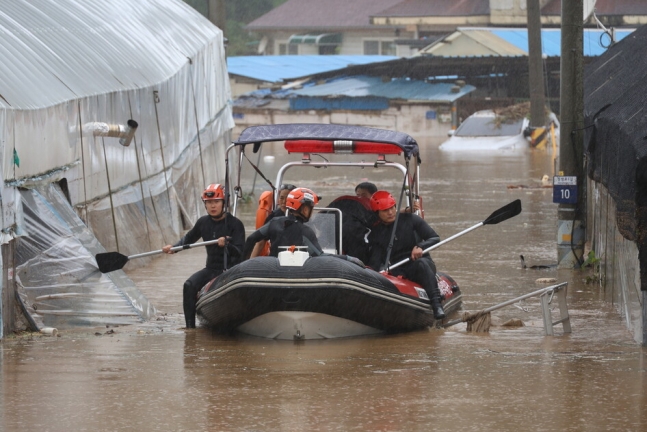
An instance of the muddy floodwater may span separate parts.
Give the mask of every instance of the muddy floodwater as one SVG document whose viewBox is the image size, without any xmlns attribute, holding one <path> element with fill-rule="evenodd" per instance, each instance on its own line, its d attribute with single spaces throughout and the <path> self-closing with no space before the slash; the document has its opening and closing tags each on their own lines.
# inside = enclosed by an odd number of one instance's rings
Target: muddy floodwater
<svg viewBox="0 0 647 432">
<path fill-rule="evenodd" d="M 521 215 L 497 225 L 486 225 L 433 251 L 438 268 L 452 276 L 463 289 L 463 310 L 481 310 L 548 285 L 536 281 L 545 277 L 568 283 L 568 304 L 573 332 L 565 335 L 560 324 L 555 327 L 555 336 L 545 336 L 539 300 L 535 297 L 493 312 L 490 333 L 467 333 L 465 324 L 405 334 L 350 339 L 296 342 L 218 335 L 205 328 L 185 332 L 180 292 L 185 278 L 204 265 L 204 249 L 192 249 L 170 256 L 161 256 L 144 268 L 124 269 L 159 311 L 157 319 L 138 326 L 61 331 L 60 337 L 9 337 L 0 343 L 0 430 L 77 431 L 352 431 L 647 431 L 647 350 L 634 342 L 613 305 L 603 302 L 600 284 L 586 282 L 588 271 L 522 269 L 519 256 L 523 254 L 528 265 L 556 264 L 557 205 L 552 203 L 552 190 L 541 185 L 543 174 L 553 175 L 553 158 L 537 150 L 515 155 L 456 156 L 438 152 L 436 142 L 422 143 L 422 195 L 427 220 L 444 239 L 480 222 L 495 210 L 519 197 L 523 207 Z M 325 204 L 337 195 L 352 193 L 355 184 L 364 179 L 377 180 L 369 171 L 352 172 L 318 170 L 315 175 L 296 172 L 287 181 L 310 187 L 323 195 Z M 242 218 L 251 233 L 253 204 L 244 204 Z M 381 185 L 395 193 L 400 181 L 383 178 Z M 525 326 L 512 328 L 500 325 L 511 319 L 521 320 Z M 274 174 L 282 158 L 277 154 L 274 167 L 266 166 Z M 266 187 L 256 178 L 256 196 Z M 268 166 L 271 157 L 260 161 Z"/>
</svg>

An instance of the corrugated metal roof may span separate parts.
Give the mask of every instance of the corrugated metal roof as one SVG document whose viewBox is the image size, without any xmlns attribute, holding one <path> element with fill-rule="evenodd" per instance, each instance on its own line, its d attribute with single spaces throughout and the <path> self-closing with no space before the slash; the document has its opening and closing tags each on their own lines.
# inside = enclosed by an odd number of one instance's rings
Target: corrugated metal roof
<svg viewBox="0 0 647 432">
<path fill-rule="evenodd" d="M 484 30 L 482 31 L 476 30 L 474 31 L 466 32 L 464 33 L 478 44 L 485 46 L 492 50 L 495 55 L 506 56 L 514 56 L 527 55 L 527 52 L 518 47 L 508 43 L 507 41 L 503 40 L 498 36 L 489 31 Z"/>
<path fill-rule="evenodd" d="M 608 47 L 604 46 L 600 43 L 601 38 L 605 41 L 604 31 L 597 29 L 584 29 L 583 36 L 583 47 L 585 56 L 598 56 L 605 52 Z M 528 40 L 527 29 L 489 29 L 492 33 L 509 43 L 527 52 L 528 52 Z M 561 56 L 561 29 L 542 29 L 542 49 L 544 55 L 551 56 Z M 616 36 L 617 41 L 621 40 L 635 30 L 633 29 L 616 29 Z M 458 29 L 462 31 L 468 31 L 472 29 Z M 607 37 L 606 42 L 610 42 Z"/>
<path fill-rule="evenodd" d="M 318 34 L 292 35 L 288 40 L 288 44 L 301 44 L 324 45 L 328 44 L 333 45 L 339 45 L 342 41 L 342 37 L 341 33 L 324 33 L 322 34 Z"/>
<path fill-rule="evenodd" d="M 295 78 L 306 77 L 311 75 L 345 68 L 352 65 L 375 63 L 393 60 L 399 57 L 392 56 L 349 55 L 287 55 L 283 56 L 251 56 L 229 57 L 227 61 L 229 75 L 236 75 L 250 78 L 265 82 L 276 83 Z"/>
<path fill-rule="evenodd" d="M 184 2 L 175 0 L 82 0 L 59 0 L 53 1 L 31 0 L 12 0 L 0 2 L 0 107 L 18 109 L 35 109 L 86 96 L 150 86 L 163 81 L 173 74 L 197 52 L 221 33 L 205 18 Z M 116 22 L 121 23 L 122 32 L 108 31 Z"/>
<path fill-rule="evenodd" d="M 498 55 L 528 55 L 528 38 L 527 29 L 523 28 L 510 29 L 492 28 L 464 28 L 458 28 L 456 32 L 420 51 L 418 55 L 433 54 L 445 40 L 455 40 L 460 33 L 476 41 L 474 54 L 465 53 L 469 49 L 464 46 L 462 51 L 457 53 L 458 56 L 482 55 L 482 48 L 486 45 Z M 608 44 L 610 40 L 603 30 L 595 29 L 584 29 L 583 40 L 584 56 L 598 56 L 605 52 L 608 47 L 601 44 Z M 561 29 L 542 29 L 542 48 L 543 54 L 549 57 L 561 57 Z M 619 41 L 631 33 L 635 29 L 615 29 L 616 41 Z"/>
<path fill-rule="evenodd" d="M 644 0 L 595 0 L 595 12 L 598 17 L 617 15 L 647 15 L 647 2 Z M 542 15 L 561 15 L 561 0 L 552 0 L 544 6 L 541 10 Z"/>
<path fill-rule="evenodd" d="M 298 96 L 330 97 L 339 96 L 362 97 L 384 97 L 390 99 L 397 99 L 442 102 L 452 102 L 475 90 L 475 86 L 465 85 L 459 88 L 452 84 L 440 83 L 432 84 L 417 80 L 397 79 L 384 82 L 380 77 L 357 76 L 333 80 L 324 84 L 315 85 L 291 92 Z"/>
</svg>

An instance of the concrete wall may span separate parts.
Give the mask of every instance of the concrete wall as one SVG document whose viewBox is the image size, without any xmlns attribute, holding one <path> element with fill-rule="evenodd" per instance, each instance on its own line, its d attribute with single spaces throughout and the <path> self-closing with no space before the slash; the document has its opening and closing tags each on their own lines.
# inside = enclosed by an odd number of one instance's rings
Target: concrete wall
<svg viewBox="0 0 647 432">
<path fill-rule="evenodd" d="M 645 333 L 647 329 L 645 300 L 647 296 L 640 288 L 640 266 L 637 246 L 635 242 L 625 239 L 617 229 L 615 203 L 605 187 L 601 184 L 589 181 L 588 185 L 587 222 L 587 236 L 597 257 L 601 259 L 599 272 L 601 276 L 599 287 L 602 291 L 605 300 L 613 304 L 621 315 L 627 327 L 633 335 L 635 341 L 644 345 L 647 344 L 647 337 Z"/>
<path fill-rule="evenodd" d="M 233 136 L 236 137 L 248 126 L 267 124 L 297 123 L 346 124 L 402 131 L 417 139 L 424 138 L 446 138 L 448 132 L 451 128 L 451 106 L 447 104 L 405 104 L 397 105 L 393 104 L 386 110 L 373 112 L 365 111 L 335 111 L 331 112 L 314 110 L 306 111 L 292 111 L 272 109 L 248 109 L 234 108 L 236 126 L 233 131 Z M 427 116 L 429 111 L 435 112 L 435 118 L 426 118 L 434 115 Z"/>
<path fill-rule="evenodd" d="M 230 76 L 229 80 L 230 84 L 231 92 L 232 99 L 235 99 L 244 94 L 248 93 L 264 88 L 271 87 L 270 83 L 264 83 L 260 81 L 251 79 L 243 77 Z"/>
</svg>

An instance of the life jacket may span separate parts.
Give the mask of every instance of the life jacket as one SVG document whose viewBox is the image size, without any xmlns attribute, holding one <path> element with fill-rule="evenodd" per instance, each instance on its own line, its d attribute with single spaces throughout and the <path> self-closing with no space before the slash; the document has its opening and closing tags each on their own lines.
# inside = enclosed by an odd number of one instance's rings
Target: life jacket
<svg viewBox="0 0 647 432">
<path fill-rule="evenodd" d="M 264 191 L 259 198 L 259 202 L 256 214 L 256 218 L 255 227 L 257 229 L 264 225 L 265 221 L 268 216 L 273 210 L 274 199 L 274 195 L 272 191 Z M 261 252 L 260 252 L 259 256 L 265 256 L 269 255 L 270 246 L 269 242 L 266 242 L 265 246 Z"/>
</svg>

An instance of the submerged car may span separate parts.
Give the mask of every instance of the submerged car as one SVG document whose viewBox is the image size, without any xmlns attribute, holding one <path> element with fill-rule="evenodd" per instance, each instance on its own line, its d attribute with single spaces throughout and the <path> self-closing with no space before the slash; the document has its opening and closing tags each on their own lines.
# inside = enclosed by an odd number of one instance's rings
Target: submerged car
<svg viewBox="0 0 647 432">
<path fill-rule="evenodd" d="M 450 138 L 440 145 L 439 149 L 445 151 L 468 151 L 472 152 L 485 151 L 515 151 L 546 145 L 546 141 L 550 142 L 557 137 L 559 122 L 553 113 L 548 113 L 549 127 L 534 133 L 529 124 L 528 115 L 507 116 L 493 110 L 483 110 L 473 114 L 463 121 L 455 131 L 450 131 Z M 551 133 L 551 128 L 556 134 Z"/>
</svg>

